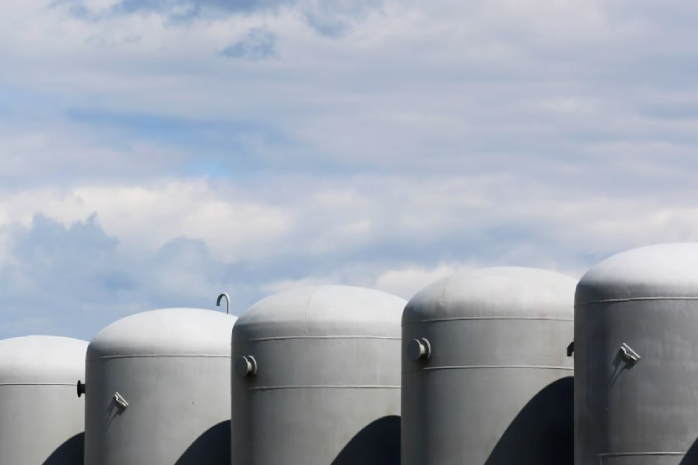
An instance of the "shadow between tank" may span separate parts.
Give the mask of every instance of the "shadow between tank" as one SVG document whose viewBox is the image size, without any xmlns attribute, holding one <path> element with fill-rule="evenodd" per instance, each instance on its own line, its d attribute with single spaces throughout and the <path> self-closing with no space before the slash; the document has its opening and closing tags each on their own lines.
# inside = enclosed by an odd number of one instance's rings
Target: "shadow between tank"
<svg viewBox="0 0 698 465">
<path fill-rule="evenodd" d="M 333 461 L 331 465 L 400 465 L 400 425 L 401 421 L 399 416 L 385 416 L 371 423 L 354 436 L 351 440 Z"/>
<path fill-rule="evenodd" d="M 681 460 L 680 465 L 698 465 L 698 440 L 698 438 L 689 449 L 686 454 Z"/>
<path fill-rule="evenodd" d="M 231 461 L 231 420 L 226 420 L 215 425 L 200 435 L 180 457 L 177 461 L 175 465 L 230 465 Z"/>
<path fill-rule="evenodd" d="M 61 445 L 44 461 L 42 465 L 63 465 L 67 464 L 76 465 L 82 465 L 84 462 L 84 433 L 80 433 L 70 438 Z"/>
<path fill-rule="evenodd" d="M 574 463 L 574 418 L 573 377 L 566 377 L 549 384 L 525 405 L 506 430 L 488 458 L 484 465 L 562 465 Z"/>
</svg>

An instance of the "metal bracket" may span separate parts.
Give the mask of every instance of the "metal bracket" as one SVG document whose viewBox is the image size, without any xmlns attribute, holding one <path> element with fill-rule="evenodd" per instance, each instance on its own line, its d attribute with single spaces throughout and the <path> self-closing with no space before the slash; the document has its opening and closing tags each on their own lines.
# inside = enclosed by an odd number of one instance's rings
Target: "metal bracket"
<svg viewBox="0 0 698 465">
<path fill-rule="evenodd" d="M 566 355 L 567 353 L 567 357 L 572 357 L 574 353 L 574 341 L 573 341 L 567 346 Z"/>
<path fill-rule="evenodd" d="M 638 354 L 631 348 L 625 343 L 622 343 L 620 350 L 625 360 L 629 363 L 633 365 L 637 363 L 641 358 L 639 354 Z"/>
<path fill-rule="evenodd" d="M 125 410 L 129 405 L 129 404 L 121 394 L 117 392 L 114 393 L 113 399 L 118 406 L 123 410 Z"/>
</svg>

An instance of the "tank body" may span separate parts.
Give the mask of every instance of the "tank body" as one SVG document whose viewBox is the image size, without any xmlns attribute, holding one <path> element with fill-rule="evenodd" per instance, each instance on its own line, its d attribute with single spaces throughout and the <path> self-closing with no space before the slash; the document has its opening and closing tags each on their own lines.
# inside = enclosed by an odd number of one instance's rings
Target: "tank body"
<svg viewBox="0 0 698 465">
<path fill-rule="evenodd" d="M 697 441 L 698 437 L 698 330 L 698 243 L 656 245 L 627 251 L 606 259 L 588 271 L 577 286 L 575 308 L 575 465 L 686 465 L 698 463 Z"/>
<path fill-rule="evenodd" d="M 84 376 L 84 364 L 87 342 L 69 338 L 45 336 L 27 336 L 0 341 L 0 464 L 25 465 L 48 464 L 53 465 L 74 465 L 83 463 L 84 402 L 76 396 L 76 381 Z"/>
<path fill-rule="evenodd" d="M 347 286 L 319 286 L 280 293 L 261 300 L 240 317 L 233 330 L 232 427 L 232 464 L 259 465 L 296 464 L 310 465 L 349 464 L 380 465 L 399 465 L 400 391 L 400 316 L 406 302 L 402 299 L 379 291 Z"/>
<path fill-rule="evenodd" d="M 193 309 L 162 309 L 131 315 L 107 326 L 91 342 L 88 348 L 86 368 L 85 463 L 89 465 L 227 465 L 230 460 L 229 424 L 230 412 L 230 339 L 235 317 L 218 312 Z"/>
<path fill-rule="evenodd" d="M 576 280 L 553 272 L 527 268 L 497 267 L 459 273 L 428 286 L 411 299 L 404 312 L 402 326 L 402 449 L 403 465 L 558 465 L 573 463 L 573 363 L 566 350 L 573 337 L 573 303 Z"/>
</svg>

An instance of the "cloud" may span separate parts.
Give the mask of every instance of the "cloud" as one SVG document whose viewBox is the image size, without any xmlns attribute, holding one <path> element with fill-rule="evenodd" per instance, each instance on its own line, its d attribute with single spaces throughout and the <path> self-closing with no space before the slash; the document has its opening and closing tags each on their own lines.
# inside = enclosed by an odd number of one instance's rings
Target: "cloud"
<svg viewBox="0 0 698 465">
<path fill-rule="evenodd" d="M 384 0 L 363 0 L 357 1 L 335 0 L 205 0 L 201 1 L 185 0 L 111 0 L 101 1 L 79 0 L 57 0 L 50 5 L 54 8 L 64 9 L 74 18 L 93 22 L 106 21 L 125 16 L 136 15 L 156 15 L 166 18 L 169 25 L 191 25 L 194 21 L 204 20 L 208 22 L 215 21 L 228 16 L 277 15 L 285 11 L 300 12 L 309 27 L 323 36 L 337 38 L 348 32 L 357 21 L 363 21 L 371 11 L 381 11 Z M 241 51 L 249 48 L 249 40 L 237 47 L 235 43 L 223 49 L 236 56 Z"/>
<path fill-rule="evenodd" d="M 102 1 L 80 0 L 57 0 L 49 5 L 54 8 L 67 7 L 69 12 L 79 19 L 103 20 L 122 15 L 141 14 L 161 14 L 176 22 L 187 22 L 200 17 L 224 13 L 248 13 L 261 10 L 272 9 L 288 4 L 295 3 L 291 0 L 235 0 L 231 1 L 219 0 L 204 0 L 200 1 L 184 0 L 112 0 Z"/>
<path fill-rule="evenodd" d="M 198 15 L 202 13 L 202 10 L 207 9 L 217 12 L 249 12 L 267 9 L 272 9 L 282 5 L 294 3 L 294 0 L 205 0 L 201 1 L 185 0 L 120 0 L 112 7 L 113 11 L 126 14 L 143 11 L 153 11 L 163 13 L 169 15 Z"/>
<path fill-rule="evenodd" d="M 3 335 L 35 330 L 89 336 L 117 315 L 163 305 L 204 305 L 225 289 L 234 295 L 236 312 L 270 292 L 313 283 L 336 282 L 382 288 L 408 297 L 425 282 L 463 267 L 498 265 L 540 266 L 578 276 L 599 259 L 617 251 L 654 242 L 698 239 L 696 169 L 698 88 L 692 78 L 698 52 L 697 7 L 682 1 L 566 1 L 341 1 L 299 0 L 259 2 L 72 0 L 48 8 L 43 0 L 8 3 L 0 18 L 0 284 L 3 294 Z M 234 57 L 221 59 L 223 49 Z"/>
<path fill-rule="evenodd" d="M 221 51 L 221 55 L 232 58 L 255 60 L 262 60 L 277 57 L 278 53 L 276 44 L 277 38 L 275 34 L 269 31 L 259 28 L 254 28 L 249 30 L 247 34 L 243 39 L 228 46 Z"/>
<path fill-rule="evenodd" d="M 376 288 L 402 297 L 406 299 L 410 299 L 414 295 L 428 285 L 438 280 L 466 270 L 473 267 L 470 265 L 450 263 L 440 263 L 433 267 L 428 268 L 414 265 L 409 265 L 403 268 L 390 270 L 378 276 L 375 283 Z"/>
<path fill-rule="evenodd" d="M 691 29 L 679 29 L 686 42 L 670 36 L 647 4 L 638 12 L 597 2 L 537 3 L 526 5 L 481 1 L 464 4 L 443 1 L 435 4 L 356 2 L 305 2 L 306 13 L 283 9 L 274 14 L 222 15 L 178 29 L 150 16 L 132 15 L 109 19 L 99 25 L 67 20 L 45 12 L 33 21 L 46 25 L 36 30 L 4 28 L 7 43 L 24 43 L 28 59 L 5 52 L 6 69 L 21 73 L 32 89 L 50 90 L 34 99 L 51 102 L 56 94 L 87 114 L 70 133 L 111 136 L 124 142 L 159 143 L 164 139 L 189 145 L 189 158 L 207 157 L 214 150 L 253 153 L 246 158 L 267 167 L 279 164 L 347 171 L 469 172 L 510 166 L 542 178 L 577 165 L 579 173 L 631 154 L 638 165 L 646 164 L 660 150 L 688 159 L 695 141 L 695 119 L 690 116 L 697 97 L 683 77 L 689 75 Z M 264 55 L 246 41 L 251 30 L 275 33 L 284 50 L 268 67 L 250 60 L 219 60 L 220 52 L 230 46 L 231 37 L 244 38 L 233 54 Z M 362 18 L 351 27 L 352 34 L 328 42 L 303 29 L 307 14 L 332 24 L 335 19 Z M 252 121 L 262 127 L 262 135 L 244 125 L 230 140 L 249 134 L 252 143 L 228 150 L 224 134 L 238 123 Z M 139 134 L 109 130 L 99 114 L 123 115 L 132 119 L 130 128 L 141 127 Z M 269 142 L 266 129 L 292 140 L 293 148 Z M 181 122 L 158 127 L 149 124 L 157 119 Z M 42 32 L 55 26 L 63 32 L 51 38 Z M 151 8 L 168 8 L 169 3 L 143 3 Z M 678 4 L 670 4 L 675 16 L 684 12 Z M 141 37 L 136 46 L 128 41 L 129 37 Z M 34 43 L 46 43 L 49 48 L 32 48 Z M 112 123 L 127 126 L 126 117 Z M 688 115 L 676 122 L 675 114 Z"/>
<path fill-rule="evenodd" d="M 249 199 L 243 190 L 222 185 L 219 189 L 203 180 L 191 181 L 169 181 L 146 186 L 88 186 L 67 190 L 41 189 L 8 196 L 0 200 L 0 216 L 8 225 L 15 222 L 28 226 L 32 220 L 33 212 L 39 212 L 56 219 L 66 225 L 79 220 L 95 212 L 99 212 L 100 222 L 108 231 L 129 247 L 139 251 L 157 249 L 180 235 L 204 241 L 219 255 L 230 261 L 248 258 L 255 254 L 263 258 L 268 253 L 265 249 L 267 244 L 283 236 L 293 226 L 291 217 L 279 207 L 256 199 Z"/>
<path fill-rule="evenodd" d="M 311 27 L 323 36 L 331 38 L 339 38 L 347 34 L 351 27 L 351 23 L 343 19 L 335 17 L 327 17 L 310 12 L 307 12 L 306 17 L 309 26 Z"/>
<path fill-rule="evenodd" d="M 159 183 L 148 186 L 84 186 L 65 191 L 38 190 L 7 197 L 0 203 L 0 237 L 5 248 L 0 269 L 0 301 L 5 317 L 0 336 L 33 332 L 51 332 L 88 337 L 115 318 L 138 311 L 169 306 L 212 307 L 217 294 L 227 290 L 233 297 L 233 311 L 238 314 L 258 299 L 281 290 L 324 283 L 341 283 L 381 289 L 407 298 L 431 282 L 465 268 L 501 265 L 535 266 L 578 276 L 600 259 L 618 251 L 655 242 L 698 240 L 698 211 L 688 197 L 678 191 L 672 202 L 652 200 L 652 194 L 625 199 L 553 190 L 535 183 L 487 177 L 391 177 L 359 176 L 340 181 L 309 178 L 268 178 L 269 188 L 258 187 L 249 192 L 226 181 L 205 179 Z"/>
<path fill-rule="evenodd" d="M 59 332 L 70 333 L 72 325 L 79 329 L 84 323 L 84 311 L 94 305 L 110 305 L 120 287 L 128 287 L 129 283 L 119 278 L 115 256 L 119 241 L 104 234 L 97 224 L 94 215 L 66 227 L 43 215 L 36 215 L 28 229 L 17 225 L 10 225 L 9 239 L 11 250 L 0 270 L 0 300 L 7 320 L 3 319 L 0 330 L 3 335 L 12 335 L 17 329 L 41 332 L 51 328 Z M 116 285 L 116 281 L 123 281 L 122 285 Z"/>
<path fill-rule="evenodd" d="M 173 306 L 213 308 L 218 291 L 224 289 L 234 292 L 237 299 L 248 303 L 252 298 L 247 290 L 231 281 L 236 272 L 211 256 L 204 242 L 181 237 L 173 239 L 157 249 L 136 253 L 105 232 L 94 215 L 66 226 L 44 215 L 36 215 L 28 227 L 13 225 L 10 237 L 12 248 L 8 261 L 0 267 L 0 304 L 6 317 L 0 325 L 0 335 L 6 337 L 26 333 L 48 333 L 70 335 L 90 339 L 98 329 L 118 318 L 134 312 Z"/>
</svg>

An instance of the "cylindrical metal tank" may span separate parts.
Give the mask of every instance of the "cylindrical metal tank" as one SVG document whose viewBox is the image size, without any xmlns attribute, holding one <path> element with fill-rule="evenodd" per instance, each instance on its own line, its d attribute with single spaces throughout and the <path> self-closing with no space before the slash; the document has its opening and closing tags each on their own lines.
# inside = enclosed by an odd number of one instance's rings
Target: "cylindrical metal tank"
<svg viewBox="0 0 698 465">
<path fill-rule="evenodd" d="M 301 464 L 306 465 L 399 465 L 400 391 L 400 317 L 406 302 L 402 299 L 380 291 L 346 286 L 319 286 L 283 292 L 261 300 L 240 317 L 233 330 L 232 421 L 232 464 L 257 465 Z"/>
<path fill-rule="evenodd" d="M 230 461 L 230 340 L 235 317 L 223 313 L 204 310 L 179 308 L 150 311 L 129 316 L 113 323 L 97 334 L 88 346 L 86 367 L 85 460 L 86 465 L 228 465 Z"/>
<path fill-rule="evenodd" d="M 679 465 L 698 464 L 698 266 L 698 243 L 693 243 L 655 245 L 632 250 L 610 257 L 590 269 L 582 278 L 577 288 L 575 305 L 575 465 Z"/>
<path fill-rule="evenodd" d="M 84 364 L 87 342 L 71 338 L 44 336 L 25 336 L 0 341 L 0 464 L 17 465 L 78 465 L 83 463 L 84 402 L 75 395 L 75 382 L 84 376 Z"/>
<path fill-rule="evenodd" d="M 573 463 L 573 361 L 566 354 L 573 337 L 573 302 L 576 280 L 553 272 L 520 267 L 495 267 L 462 272 L 432 284 L 414 296 L 407 305 L 402 320 L 402 465 L 560 465 Z"/>
</svg>

